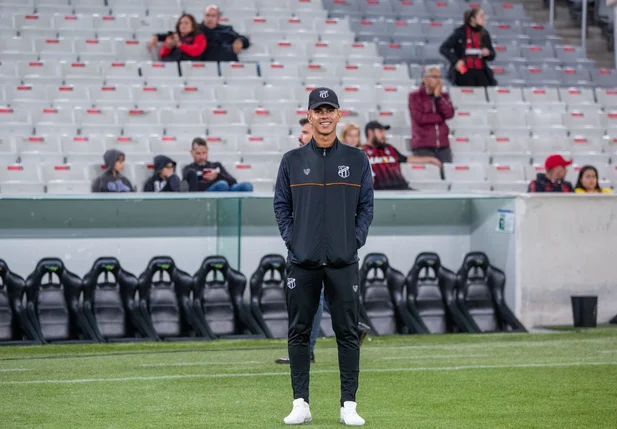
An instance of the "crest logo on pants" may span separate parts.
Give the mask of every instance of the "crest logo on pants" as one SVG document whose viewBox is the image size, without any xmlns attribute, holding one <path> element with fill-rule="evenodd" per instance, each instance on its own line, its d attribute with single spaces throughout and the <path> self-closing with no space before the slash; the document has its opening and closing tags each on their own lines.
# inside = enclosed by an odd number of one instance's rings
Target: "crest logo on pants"
<svg viewBox="0 0 617 429">
<path fill-rule="evenodd" d="M 295 278 L 288 278 L 287 281 L 287 287 L 290 289 L 294 289 L 296 286 L 296 282 Z"/>
<path fill-rule="evenodd" d="M 349 170 L 349 166 L 338 166 L 338 175 L 343 178 L 345 178 L 349 177 L 350 172 Z"/>
<path fill-rule="evenodd" d="M 353 285 L 352 287 L 354 292 L 357 292 L 358 290 L 358 285 Z"/>
</svg>

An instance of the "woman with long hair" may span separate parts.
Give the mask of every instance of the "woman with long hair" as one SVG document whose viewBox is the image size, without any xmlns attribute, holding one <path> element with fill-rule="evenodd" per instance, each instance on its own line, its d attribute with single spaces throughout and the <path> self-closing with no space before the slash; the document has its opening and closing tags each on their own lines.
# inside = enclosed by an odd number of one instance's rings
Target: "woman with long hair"
<svg viewBox="0 0 617 429">
<path fill-rule="evenodd" d="M 199 61 L 207 46 L 207 42 L 206 37 L 202 34 L 194 17 L 189 14 L 184 14 L 178 20 L 176 26 L 175 33 L 169 33 L 159 53 L 161 60 L 166 61 L 184 61 L 188 60 Z"/>
<path fill-rule="evenodd" d="M 598 178 L 598 173 L 596 168 L 590 165 L 586 165 L 581 168 L 579 173 L 575 188 L 575 193 L 613 193 L 609 188 L 600 188 Z"/>
<path fill-rule="evenodd" d="M 351 146 L 358 148 L 362 148 L 360 132 L 360 129 L 358 125 L 354 123 L 348 123 L 343 125 L 342 129 L 339 135 L 339 141 Z"/>
<path fill-rule="evenodd" d="M 489 33 L 485 28 L 485 18 L 484 11 L 480 8 L 472 8 L 465 11 L 464 16 L 464 25 L 454 30 L 453 34 L 440 46 L 440 53 L 449 61 L 451 66 L 449 76 L 449 81 L 458 86 L 493 86 L 497 85 L 494 75 L 487 62 L 495 59 L 495 53 Z"/>
</svg>

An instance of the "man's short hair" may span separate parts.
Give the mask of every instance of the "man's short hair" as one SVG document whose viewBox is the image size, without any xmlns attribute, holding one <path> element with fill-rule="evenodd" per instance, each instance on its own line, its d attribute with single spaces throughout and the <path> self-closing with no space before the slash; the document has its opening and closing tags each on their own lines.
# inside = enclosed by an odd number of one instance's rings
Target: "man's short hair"
<svg viewBox="0 0 617 429">
<path fill-rule="evenodd" d="M 434 65 L 426 65 L 424 68 L 423 72 L 422 77 L 426 77 L 429 76 L 431 71 L 433 70 L 437 70 L 441 72 L 441 66 L 437 64 L 432 64 Z"/>
<path fill-rule="evenodd" d="M 303 126 L 309 123 L 309 120 L 307 118 L 303 118 L 299 120 L 300 127 L 301 126 Z"/>
<path fill-rule="evenodd" d="M 201 146 L 206 147 L 208 146 L 206 140 L 200 137 L 195 137 L 197 138 L 194 138 L 191 144 L 191 148 L 192 150 L 195 149 L 195 146 Z"/>
</svg>

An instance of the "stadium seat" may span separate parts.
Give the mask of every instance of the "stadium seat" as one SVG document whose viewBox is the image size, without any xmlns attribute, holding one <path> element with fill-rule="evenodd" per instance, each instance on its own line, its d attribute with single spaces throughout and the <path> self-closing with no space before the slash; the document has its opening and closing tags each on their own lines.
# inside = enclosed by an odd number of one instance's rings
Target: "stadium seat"
<svg viewBox="0 0 617 429">
<path fill-rule="evenodd" d="M 26 292 L 26 285 L 24 279 L 17 274 L 11 271 L 5 261 L 0 258 L 0 345 L 38 344 L 42 342 L 28 317 L 27 309 L 24 305 Z"/>
<path fill-rule="evenodd" d="M 203 337 L 207 335 L 211 338 L 237 338 L 242 335 L 256 335 L 262 332 L 250 315 L 250 312 L 243 302 L 243 296 L 246 285 L 246 277 L 238 271 L 231 268 L 225 258 L 221 256 L 210 256 L 205 259 L 193 277 L 193 307 L 198 321 L 202 326 L 204 332 Z"/>
<path fill-rule="evenodd" d="M 526 330 L 507 306 L 504 299 L 505 276 L 503 272 L 490 264 L 487 255 L 481 252 L 471 252 L 464 256 L 462 265 L 456 276 L 456 295 L 459 307 L 466 318 L 469 325 L 473 328 L 470 332 L 521 331 L 526 333 Z"/>
<path fill-rule="evenodd" d="M 250 280 L 251 296 L 251 311 L 252 315 L 267 338 L 287 338 L 288 324 L 288 317 L 285 294 L 285 289 L 287 285 L 287 278 L 285 270 L 286 263 L 284 258 L 279 255 L 270 254 L 262 257 L 257 269 L 252 275 Z"/>
<path fill-rule="evenodd" d="M 617 84 L 612 88 L 596 88 L 595 92 L 598 104 L 598 105 L 606 110 L 612 110 L 617 109 Z"/>
<path fill-rule="evenodd" d="M 140 315 L 137 294 L 139 285 L 136 277 L 122 268 L 118 260 L 112 257 L 100 257 L 93 264 L 92 268 L 83 277 L 84 299 L 84 313 L 97 337 L 101 341 L 115 342 L 145 338 L 149 339 L 155 337 L 154 332 L 149 332 L 147 327 Z"/>
<path fill-rule="evenodd" d="M 140 76 L 139 65 L 137 61 L 104 61 L 100 63 L 102 77 L 107 85 L 120 84 L 144 84 L 145 78 Z"/>
<path fill-rule="evenodd" d="M 454 332 L 457 320 L 465 320 L 460 317 L 460 313 L 456 307 L 453 294 L 456 281 L 456 277 L 454 273 L 442 266 L 438 254 L 424 252 L 419 254 L 405 279 L 405 296 L 402 300 L 406 315 L 404 319 L 409 332 L 416 333 L 443 333 Z"/>
<path fill-rule="evenodd" d="M 155 59 L 155 54 L 148 52 L 146 45 L 146 41 L 142 40 L 128 39 L 114 39 L 114 45 L 115 59 L 121 61 L 125 61 L 129 60 L 134 61 L 151 61 Z"/>
<path fill-rule="evenodd" d="M 61 62 L 59 66 L 62 77 L 65 82 L 73 85 L 77 83 L 95 84 L 99 84 L 103 81 L 98 61 L 89 61 L 87 62 Z"/>
<path fill-rule="evenodd" d="M 591 78 L 594 85 L 601 87 L 614 88 L 617 77 L 617 70 L 613 69 L 600 68 L 591 71 Z"/>
<path fill-rule="evenodd" d="M 77 126 L 80 128 L 82 135 L 97 134 L 120 134 L 121 128 L 118 124 L 118 121 L 115 109 L 105 107 L 103 108 L 81 109 L 75 109 L 75 117 Z"/>
<path fill-rule="evenodd" d="M 198 84 L 216 84 L 223 83 L 223 79 L 219 74 L 219 69 L 217 63 L 207 62 L 200 62 L 184 61 L 180 63 L 180 72 L 185 82 L 190 82 L 191 85 Z"/>
<path fill-rule="evenodd" d="M 0 136 L 0 168 L 3 168 L 7 165 L 13 164 L 17 161 L 18 155 L 16 146 L 13 137 L 9 136 Z"/>
<path fill-rule="evenodd" d="M 27 165 L 41 163 L 61 164 L 64 160 L 61 150 L 59 135 L 52 135 L 45 136 L 22 136 L 16 137 L 16 142 L 17 150 L 19 154 L 20 162 Z"/>
<path fill-rule="evenodd" d="M 404 332 L 400 316 L 397 312 L 393 297 L 395 290 L 401 291 L 404 283 L 404 275 L 390 266 L 387 258 L 384 254 L 370 253 L 364 259 L 360 271 L 360 320 L 371 327 L 372 332 L 378 335 L 391 335 Z"/>
<path fill-rule="evenodd" d="M 487 87 L 488 98 L 494 106 L 504 106 L 520 105 L 525 104 L 521 88 L 513 87 L 507 87 L 500 86 L 496 87 Z"/>
<path fill-rule="evenodd" d="M 145 270 L 139 277 L 139 307 L 141 317 L 149 327 L 148 331 L 156 334 L 156 338 L 171 340 L 189 337 L 193 333 L 199 333 L 199 325 L 191 303 L 190 296 L 193 280 L 191 276 L 177 268 L 173 259 L 163 256 L 151 258 Z"/>
<path fill-rule="evenodd" d="M 449 93 L 453 104 L 458 108 L 470 108 L 470 106 L 485 106 L 487 102 L 486 92 L 484 87 L 451 87 L 448 92 Z"/>
<path fill-rule="evenodd" d="M 529 164 L 530 160 L 530 155 L 528 146 L 529 132 L 525 130 L 519 131 L 499 132 L 485 139 L 487 147 L 493 163 L 498 164 Z"/>
<path fill-rule="evenodd" d="M 159 120 L 157 108 L 147 108 L 131 109 L 121 108 L 117 110 L 118 118 L 118 122 L 123 130 L 123 133 L 128 135 L 159 134 L 163 134 L 164 125 Z M 162 106 L 164 103 L 160 102 Z"/>
<path fill-rule="evenodd" d="M 96 337 L 83 313 L 80 303 L 80 295 L 82 291 L 82 280 L 76 275 L 68 271 L 62 261 L 56 258 L 44 258 L 38 262 L 33 272 L 26 278 L 26 288 L 30 290 L 27 303 L 28 315 L 39 337 L 46 342 L 58 342 L 97 341 Z"/>
</svg>

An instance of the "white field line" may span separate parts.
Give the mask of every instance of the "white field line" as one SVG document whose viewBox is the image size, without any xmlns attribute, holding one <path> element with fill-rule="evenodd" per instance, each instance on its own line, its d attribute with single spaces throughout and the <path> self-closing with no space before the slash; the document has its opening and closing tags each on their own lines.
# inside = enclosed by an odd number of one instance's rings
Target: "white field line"
<svg viewBox="0 0 617 429">
<path fill-rule="evenodd" d="M 25 385 L 48 384 L 69 384 L 115 382 L 150 381 L 185 379 L 240 378 L 282 376 L 289 377 L 289 371 L 283 372 L 243 373 L 211 374 L 197 374 L 175 375 L 149 376 L 126 377 L 116 378 L 95 378 L 87 379 L 49 380 L 1 381 L 0 385 Z M 366 369 L 359 371 L 363 373 L 417 372 L 441 372 L 471 370 L 506 369 L 529 368 L 547 368 L 570 367 L 603 366 L 610 366 L 617 365 L 617 361 L 613 362 L 583 362 L 536 364 L 532 363 L 526 364 L 498 365 L 479 365 L 440 367 L 396 368 L 372 369 Z M 311 374 L 323 374 L 338 373 L 338 370 L 313 370 Z"/>
<path fill-rule="evenodd" d="M 145 368 L 152 367 L 173 367 L 196 366 L 223 365 L 238 365 L 261 364 L 265 362 L 257 361 L 247 361 L 245 362 L 192 362 L 170 363 L 148 364 L 141 364 L 136 366 Z"/>
<path fill-rule="evenodd" d="M 381 360 L 406 360 L 427 359 L 447 359 L 451 358 L 484 357 L 488 357 L 491 355 L 485 354 L 466 354 L 468 355 L 462 354 L 464 355 L 425 355 L 407 356 L 385 357 Z"/>
<path fill-rule="evenodd" d="M 601 350 L 603 351 L 599 351 L 602 353 L 617 353 L 617 350 Z"/>
<path fill-rule="evenodd" d="M 557 346 L 562 346 L 565 342 L 566 344 L 583 343 L 606 343 L 606 339 L 570 339 L 539 341 L 497 342 L 471 343 L 443 344 L 437 344 L 407 345 L 401 346 L 377 345 L 361 349 L 364 351 L 379 351 L 383 349 L 418 349 L 416 350 L 429 349 L 456 350 L 461 349 L 480 349 L 503 348 L 536 347 Z"/>
<path fill-rule="evenodd" d="M 10 368 L 6 369 L 0 369 L 0 372 L 12 372 L 29 371 L 33 369 L 23 368 Z"/>
</svg>

